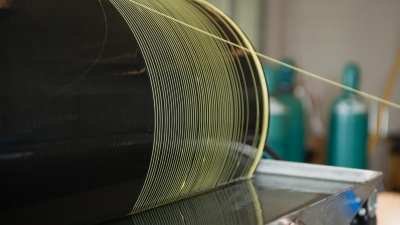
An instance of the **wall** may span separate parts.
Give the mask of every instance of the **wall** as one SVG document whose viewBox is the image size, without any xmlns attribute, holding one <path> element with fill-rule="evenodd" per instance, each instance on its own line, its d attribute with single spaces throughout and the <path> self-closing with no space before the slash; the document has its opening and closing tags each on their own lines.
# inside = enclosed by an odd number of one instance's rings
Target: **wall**
<svg viewBox="0 0 400 225">
<path fill-rule="evenodd" d="M 351 61 L 358 62 L 362 70 L 362 76 L 361 90 L 374 95 L 381 95 L 394 59 L 396 48 L 400 39 L 400 1 L 390 0 L 386 1 L 364 0 L 342 0 L 330 1 L 308 0 L 297 1 L 289 0 L 268 0 L 265 5 L 264 25 L 262 34 L 264 42 L 262 52 L 279 59 L 283 56 L 292 56 L 296 61 L 298 66 L 306 70 L 323 76 L 329 79 L 340 82 L 342 69 L 346 62 Z M 312 79 L 307 79 L 308 86 L 320 94 L 324 102 L 323 109 L 326 122 L 330 105 L 333 100 L 341 91 L 337 88 Z M 400 129 L 400 109 L 390 108 L 390 130 Z M 400 104 L 400 78 L 398 78 L 392 100 Z"/>
<path fill-rule="evenodd" d="M 256 50 L 260 50 L 263 43 L 261 34 L 261 30 L 263 26 L 263 17 L 264 1 L 256 0 L 206 0 L 215 6 L 220 9 L 237 23 L 252 43 Z"/>
<path fill-rule="evenodd" d="M 341 83 L 341 75 L 343 66 L 350 61 L 358 62 L 362 70 L 361 90 L 374 95 L 381 96 L 394 59 L 396 48 L 400 41 L 400 1 L 394 0 L 381 1 L 371 0 L 340 0 L 332 1 L 304 0 L 300 1 L 286 0 L 209 0 L 210 3 L 215 5 L 221 9 L 237 22 L 255 46 L 258 51 L 274 58 L 280 59 L 285 56 L 293 57 L 299 67 Z M 305 80 L 307 87 L 320 96 L 323 101 L 323 118 L 326 124 L 331 103 L 341 91 L 340 89 L 308 77 L 300 75 Z M 389 129 L 392 131 L 400 129 L 400 110 L 389 107 L 390 119 Z M 400 104 L 400 78 L 398 78 L 395 85 L 395 90 L 391 101 Z"/>
</svg>

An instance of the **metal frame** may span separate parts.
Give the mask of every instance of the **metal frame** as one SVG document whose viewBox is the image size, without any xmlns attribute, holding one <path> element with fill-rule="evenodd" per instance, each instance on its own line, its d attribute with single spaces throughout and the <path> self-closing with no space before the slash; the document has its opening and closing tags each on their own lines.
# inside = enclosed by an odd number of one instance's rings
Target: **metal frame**
<svg viewBox="0 0 400 225">
<path fill-rule="evenodd" d="M 325 195 L 325 197 L 315 199 L 293 209 L 278 217 L 273 219 L 264 217 L 264 223 L 273 225 L 290 224 L 305 224 L 309 225 L 332 224 L 350 224 L 364 204 L 370 198 L 368 213 L 373 215 L 376 205 L 373 201 L 376 201 L 376 194 L 378 189 L 382 189 L 382 173 L 374 171 L 354 169 L 299 163 L 269 160 L 261 160 L 256 172 L 253 183 L 255 187 L 266 187 L 286 190 L 289 194 L 291 192 L 320 194 Z M 260 204 L 276 204 L 276 202 L 266 203 L 262 202 L 262 196 L 267 193 L 257 193 L 260 199 Z"/>
</svg>

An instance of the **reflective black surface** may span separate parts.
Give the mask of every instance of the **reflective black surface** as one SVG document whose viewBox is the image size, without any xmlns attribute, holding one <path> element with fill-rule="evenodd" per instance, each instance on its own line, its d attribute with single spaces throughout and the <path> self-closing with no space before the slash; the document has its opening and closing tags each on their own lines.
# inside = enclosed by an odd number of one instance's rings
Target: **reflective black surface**
<svg viewBox="0 0 400 225">
<path fill-rule="evenodd" d="M 234 225 L 279 224 L 279 220 L 284 221 L 283 218 L 297 211 L 305 211 L 313 205 L 317 210 L 325 204 L 324 201 L 330 203 L 336 194 L 355 186 L 355 183 L 350 183 L 337 181 L 316 179 L 272 174 L 263 174 L 259 173 L 254 176 L 252 180 L 237 182 L 210 192 L 135 214 L 134 215 L 104 223 L 104 225 L 142 225 L 146 224 L 163 225 L 195 224 L 200 225 Z M 355 203 L 353 201 L 340 201 L 340 208 L 334 208 L 333 210 L 338 211 L 344 214 L 348 213 L 354 215 L 356 212 L 347 212 L 348 206 Z M 299 215 L 311 217 L 314 215 L 300 212 Z M 357 196 L 350 190 L 352 197 Z"/>
<path fill-rule="evenodd" d="M 204 225 L 208 224 L 229 225 L 256 225 L 261 224 L 261 211 L 255 191 L 251 181 L 243 181 L 234 184 L 184 200 L 176 202 L 129 216 L 128 217 L 106 223 L 103 225 L 145 225 L 150 224 L 176 225 L 193 224 Z"/>
</svg>

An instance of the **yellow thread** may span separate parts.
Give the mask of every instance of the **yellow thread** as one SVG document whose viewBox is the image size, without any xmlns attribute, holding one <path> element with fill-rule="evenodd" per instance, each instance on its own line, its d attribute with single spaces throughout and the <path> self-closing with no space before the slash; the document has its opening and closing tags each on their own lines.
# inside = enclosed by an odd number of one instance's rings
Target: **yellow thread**
<svg viewBox="0 0 400 225">
<path fill-rule="evenodd" d="M 131 29 L 143 54 L 148 70 L 153 93 L 155 118 L 153 146 L 149 169 L 141 192 L 131 212 L 137 212 L 147 208 L 157 206 L 220 186 L 235 179 L 243 179 L 250 176 L 264 145 L 268 114 L 268 95 L 261 65 L 256 54 L 243 54 L 244 51 L 206 35 L 200 35 L 194 30 L 181 25 L 158 14 L 150 13 L 130 0 L 111 0 L 112 4 L 117 8 Z M 212 8 L 182 0 L 169 2 L 143 0 L 139 2 L 149 8 L 169 14 L 182 21 L 196 26 L 205 31 L 249 47 L 250 44 L 236 26 L 231 21 L 218 17 L 218 12 L 214 12 Z M 255 141 L 248 141 L 249 134 L 253 135 Z M 253 130 L 248 132 L 250 123 Z M 239 161 L 243 166 L 236 166 Z"/>
<path fill-rule="evenodd" d="M 133 223 L 138 225 L 151 224 L 181 225 L 192 224 L 204 224 L 239 225 L 245 223 L 251 225 L 257 225 L 264 224 L 260 208 L 260 204 L 256 193 L 251 181 L 245 179 L 245 181 L 207 193 L 192 198 L 179 201 L 173 203 L 132 215 L 131 219 Z"/>
<path fill-rule="evenodd" d="M 369 98 L 393 107 L 400 109 L 400 105 L 364 92 L 346 86 L 337 82 L 328 79 L 310 72 L 304 70 L 290 65 L 282 62 L 273 58 L 257 52 L 219 37 L 210 33 L 209 33 L 191 25 L 176 19 L 172 17 L 162 13 L 155 10 L 132 0 L 129 1 L 136 4 L 148 10 L 158 14 L 174 21 L 183 25 L 191 28 L 201 33 L 205 34 L 223 42 L 227 43 L 231 45 L 246 51 L 257 55 L 260 57 L 270 61 L 284 66 L 292 69 L 296 71 L 314 78 L 330 84 L 353 92 L 365 97 Z"/>
<path fill-rule="evenodd" d="M 265 96 L 260 96 L 261 101 L 259 101 L 257 96 L 257 102 L 263 102 L 263 109 L 260 114 L 257 114 L 257 125 L 261 116 L 264 118 L 261 122 L 261 127 L 256 127 L 255 135 L 259 133 L 261 137 L 266 137 L 268 128 L 268 124 L 269 122 L 267 118 L 269 118 L 268 114 L 269 110 L 269 105 L 266 99 L 268 95 L 267 86 L 265 85 L 260 85 L 261 93 Z M 260 138 L 258 145 L 258 151 L 250 151 L 249 158 L 254 160 L 249 160 L 243 171 L 243 175 L 249 178 L 252 176 L 258 164 L 258 162 L 261 158 L 266 139 L 264 138 Z M 201 1 L 201 4 L 205 5 L 210 8 L 214 11 L 219 12 L 220 16 L 225 17 L 225 18 L 233 28 L 239 31 L 240 29 L 234 22 L 217 8 L 210 4 L 204 1 Z M 252 48 L 252 44 L 244 37 L 243 42 L 250 47 L 246 48 L 240 45 L 235 44 L 231 42 L 217 36 L 209 34 L 216 37 L 220 40 L 224 40 L 224 43 L 233 44 L 233 46 L 238 46 L 242 49 L 245 49 L 252 54 L 253 57 L 255 57 L 256 53 Z M 257 60 L 255 60 L 256 68 L 261 76 L 257 78 L 264 84 L 266 84 L 265 77 L 262 75 L 263 73 L 260 62 Z M 256 141 L 257 137 L 255 136 L 252 145 L 255 146 L 257 145 Z M 260 112 L 260 106 L 257 104 L 257 112 Z M 253 75 L 253 83 L 255 78 Z"/>
<path fill-rule="evenodd" d="M 257 193 L 254 186 L 253 185 L 252 181 L 245 181 L 247 185 L 247 188 L 251 196 L 251 199 L 253 199 L 252 204 L 253 202 L 254 211 L 256 215 L 256 220 L 258 225 L 260 225 L 264 224 L 263 219 L 262 211 L 261 209 L 261 205 L 259 201 Z"/>
</svg>

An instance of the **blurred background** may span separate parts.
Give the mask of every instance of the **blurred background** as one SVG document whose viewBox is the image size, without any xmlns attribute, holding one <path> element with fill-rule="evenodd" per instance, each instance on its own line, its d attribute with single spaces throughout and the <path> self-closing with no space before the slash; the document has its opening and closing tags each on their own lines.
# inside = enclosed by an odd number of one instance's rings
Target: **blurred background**
<svg viewBox="0 0 400 225">
<path fill-rule="evenodd" d="M 373 0 L 331 1 L 305 0 L 301 1 L 281 0 L 207 0 L 226 13 L 244 30 L 258 52 L 319 75 L 331 80 L 389 100 L 395 103 L 400 104 L 400 1 L 390 0 L 382 2 Z M 400 109 L 384 106 L 375 101 L 349 93 L 339 88 L 293 71 L 287 68 L 262 60 L 271 95 L 271 121 L 267 144 L 282 158 L 288 160 L 357 168 L 379 170 L 384 172 L 386 191 L 400 191 Z M 265 153 L 264 158 L 273 157 Z"/>
</svg>

